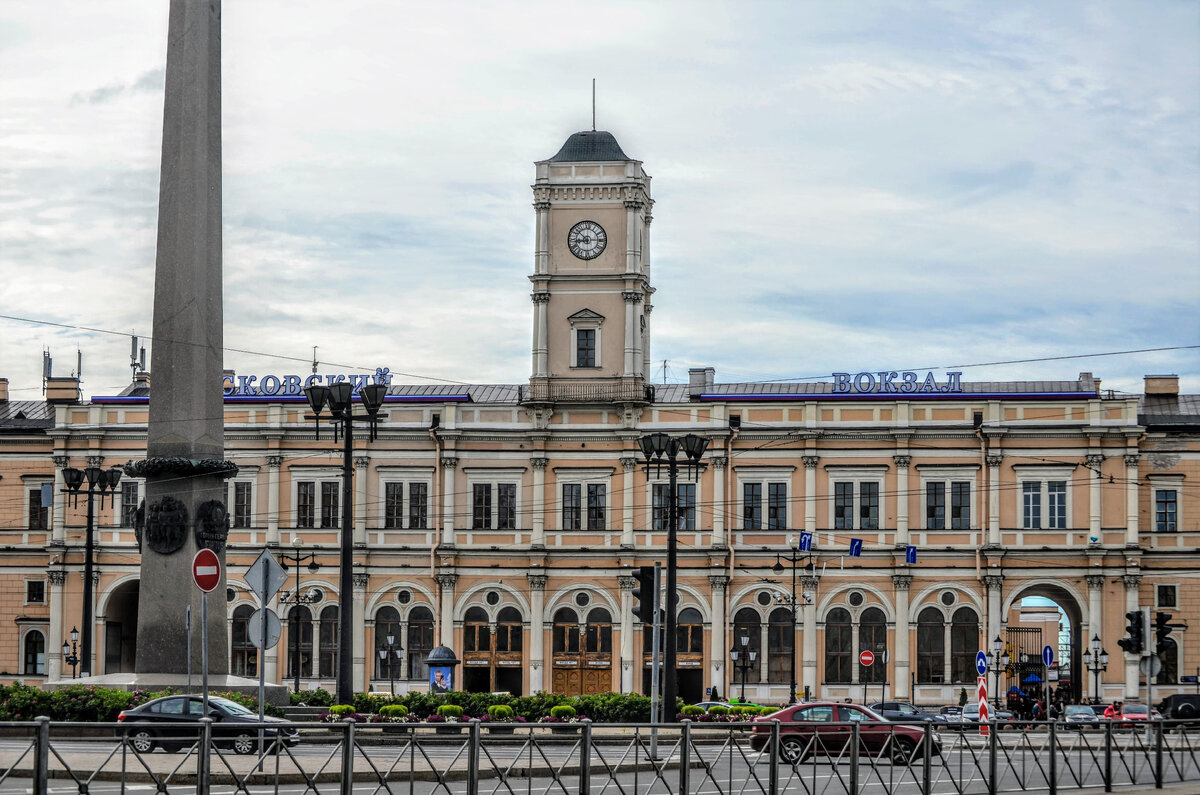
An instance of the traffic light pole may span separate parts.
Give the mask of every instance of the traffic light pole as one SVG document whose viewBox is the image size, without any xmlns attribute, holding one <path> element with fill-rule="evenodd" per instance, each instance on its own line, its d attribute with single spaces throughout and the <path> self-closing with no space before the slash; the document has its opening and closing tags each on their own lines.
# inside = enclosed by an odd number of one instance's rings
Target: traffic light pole
<svg viewBox="0 0 1200 795">
<path fill-rule="evenodd" d="M 657 725 L 660 721 L 659 686 L 660 658 L 659 649 L 660 627 L 660 616 L 659 601 L 661 574 L 661 562 L 656 562 L 654 566 L 653 587 L 650 601 L 653 607 L 652 636 L 651 687 L 651 736 L 650 759 L 658 760 L 657 743 Z"/>
</svg>

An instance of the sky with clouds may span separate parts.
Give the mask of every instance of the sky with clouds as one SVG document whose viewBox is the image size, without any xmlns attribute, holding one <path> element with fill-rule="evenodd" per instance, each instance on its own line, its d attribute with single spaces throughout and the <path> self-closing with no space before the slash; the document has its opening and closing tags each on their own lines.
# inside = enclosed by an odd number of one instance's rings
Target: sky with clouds
<svg viewBox="0 0 1200 795">
<path fill-rule="evenodd" d="M 688 367 L 714 365 L 719 381 L 802 378 L 842 371 L 933 368 L 1200 344 L 1200 5 L 1195 2 L 565 2 L 235 0 L 223 9 L 224 278 L 226 365 L 243 373 L 305 373 L 315 345 L 324 372 L 387 367 L 398 374 L 476 383 L 522 383 L 530 371 L 533 162 L 551 156 L 572 132 L 591 127 L 591 80 L 597 79 L 597 120 L 654 178 L 655 381 L 686 381 Z M 42 350 L 53 353 L 55 375 L 70 375 L 82 349 L 86 394 L 113 395 L 130 382 L 128 333 L 150 336 L 168 3 L 163 0 L 7 0 L 0 8 L 0 336 L 0 370 L 15 400 L 39 398 Z M 1200 392 L 1200 349 L 961 368 L 964 380 L 1072 379 L 1086 369 L 1117 390 L 1140 391 L 1143 373 L 1178 372 L 1185 391 Z"/>
</svg>

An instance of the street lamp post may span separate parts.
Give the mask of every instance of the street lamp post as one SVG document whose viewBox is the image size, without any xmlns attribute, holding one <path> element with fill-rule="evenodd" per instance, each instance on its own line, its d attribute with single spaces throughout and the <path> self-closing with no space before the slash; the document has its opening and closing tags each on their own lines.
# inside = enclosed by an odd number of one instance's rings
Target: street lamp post
<svg viewBox="0 0 1200 795">
<path fill-rule="evenodd" d="M 62 646 L 62 653 L 64 662 L 72 667 L 72 678 L 76 679 L 76 667 L 79 661 L 77 650 L 77 644 L 79 637 L 79 633 L 77 628 L 73 627 L 70 633 L 70 644 L 65 639 Z"/>
<path fill-rule="evenodd" d="M 74 498 L 73 504 L 77 506 L 79 494 L 86 495 L 86 521 L 83 599 L 82 638 L 80 653 L 81 673 L 83 677 L 91 677 L 93 637 L 93 606 L 94 530 L 94 496 L 100 494 L 101 509 L 103 509 L 105 495 L 110 492 L 115 493 L 123 471 L 117 467 L 107 470 L 90 466 L 83 470 L 68 467 L 62 471 L 66 487 L 65 492 Z M 81 489 L 84 479 L 88 481 L 86 490 Z"/>
<path fill-rule="evenodd" d="M 339 589 L 340 593 L 337 680 L 336 690 L 339 704 L 353 704 L 353 571 L 353 434 L 355 421 L 369 423 L 371 441 L 375 439 L 379 408 L 383 405 L 388 388 L 385 383 L 364 384 L 359 390 L 359 397 L 368 414 L 356 415 L 353 410 L 353 385 L 348 381 L 340 381 L 329 385 L 313 384 L 306 387 L 304 393 L 312 410 L 318 438 L 322 411 L 327 408 L 335 430 L 335 443 L 340 431 L 343 441 L 343 505 L 341 531 Z"/>
<path fill-rule="evenodd" d="M 402 647 L 396 643 L 394 635 L 387 635 L 385 644 L 381 645 L 378 651 L 379 658 L 381 662 L 386 662 L 388 670 L 391 696 L 395 697 L 394 678 L 394 663 L 401 657 L 402 651 Z"/>
<path fill-rule="evenodd" d="M 813 576 L 815 569 L 811 554 L 801 556 L 796 546 L 797 540 L 793 537 L 789 537 L 789 557 L 784 558 L 778 552 L 776 564 L 772 567 L 773 574 L 780 575 L 784 572 L 783 561 L 791 562 L 792 574 L 792 580 L 790 596 L 788 603 L 791 619 L 791 633 L 793 649 L 791 664 L 791 684 L 789 696 L 789 704 L 795 704 L 797 700 L 798 681 L 797 676 L 797 650 L 795 640 L 796 627 L 798 622 L 797 607 L 797 564 L 803 560 L 807 560 L 805 569 L 808 576 Z"/>
<path fill-rule="evenodd" d="M 746 698 L 745 694 L 746 676 L 747 672 L 755 663 L 757 652 L 749 649 L 750 637 L 743 635 L 739 638 L 740 648 L 731 649 L 730 654 L 732 662 L 741 675 L 740 703 L 745 703 Z"/>
<path fill-rule="evenodd" d="M 660 478 L 662 468 L 666 466 L 668 477 L 667 521 L 666 612 L 663 687 L 664 719 L 673 721 L 676 714 L 677 616 L 677 551 L 678 505 L 677 484 L 679 463 L 676 456 L 683 450 L 690 480 L 698 473 L 701 459 L 708 445 L 708 439 L 690 433 L 680 438 L 674 438 L 664 433 L 658 432 L 641 437 L 639 444 L 646 461 L 647 477 L 652 471 Z"/>
<path fill-rule="evenodd" d="M 1091 701 L 1094 705 L 1101 703 L 1100 692 L 1100 675 L 1102 671 L 1107 671 L 1107 665 L 1109 658 L 1107 651 L 1101 648 L 1101 641 L 1097 634 L 1091 641 L 1091 648 L 1086 650 L 1083 655 L 1084 667 L 1093 674 L 1094 681 L 1093 692 Z"/>
<path fill-rule="evenodd" d="M 296 550 L 293 555 L 281 551 L 280 556 L 283 560 L 282 566 L 286 569 L 290 562 L 295 568 L 295 590 L 290 596 L 285 593 L 280 600 L 283 604 L 293 604 L 297 606 L 314 603 L 320 598 L 319 592 L 314 588 L 302 595 L 300 588 L 300 564 L 308 561 L 307 569 L 314 574 L 320 567 L 315 553 L 299 554 L 304 542 L 299 536 L 294 536 L 292 542 Z M 289 634 L 293 651 L 294 679 L 294 692 L 299 693 L 301 672 L 299 615 L 294 622 L 289 621 Z"/>
<path fill-rule="evenodd" d="M 993 647 L 993 651 L 987 655 L 988 669 L 995 677 L 995 706 L 998 711 L 1000 707 L 1000 691 L 999 681 L 1001 672 L 1008 667 L 1010 660 L 1009 654 L 1004 651 L 1004 643 L 998 635 L 992 642 Z"/>
</svg>

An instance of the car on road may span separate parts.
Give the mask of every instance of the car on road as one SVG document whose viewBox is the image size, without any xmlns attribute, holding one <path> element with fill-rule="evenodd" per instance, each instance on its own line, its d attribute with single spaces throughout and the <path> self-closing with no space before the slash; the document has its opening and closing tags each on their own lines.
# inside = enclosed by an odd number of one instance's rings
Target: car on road
<svg viewBox="0 0 1200 795">
<path fill-rule="evenodd" d="M 696 703 L 694 706 L 699 707 L 707 711 L 710 707 L 717 706 L 728 708 L 731 705 L 727 702 L 721 701 L 711 701 L 704 701 Z"/>
<path fill-rule="evenodd" d="M 947 705 L 940 708 L 939 713 L 942 716 L 945 722 L 949 724 L 961 723 L 962 707 L 958 705 Z"/>
<path fill-rule="evenodd" d="M 760 752 L 770 743 L 771 721 L 780 720 L 780 744 L 778 752 L 781 759 L 790 764 L 796 764 L 810 757 L 822 755 L 836 758 L 847 753 L 853 725 L 857 722 L 863 752 L 876 756 L 885 756 L 894 764 L 910 764 L 924 760 L 925 728 L 895 724 L 863 705 L 827 702 L 812 702 L 794 705 L 755 719 L 750 739 L 750 746 Z M 933 732 L 930 754 L 940 757 L 941 737 Z"/>
<path fill-rule="evenodd" d="M 1184 720 L 1200 718 L 1200 694 L 1174 694 L 1165 698 L 1157 707 L 1163 716 L 1168 719 L 1180 719 Z"/>
<path fill-rule="evenodd" d="M 118 730 L 138 753 L 149 753 L 159 746 L 169 753 L 189 747 L 195 743 L 199 735 L 198 722 L 204 715 L 203 697 L 194 695 L 172 695 L 158 698 L 119 713 L 117 720 L 121 725 Z M 234 701 L 222 697 L 210 696 L 208 700 L 209 716 L 214 722 L 212 731 L 215 742 L 220 746 L 232 748 L 237 754 L 252 754 L 258 748 L 259 722 L 257 713 Z M 261 729 L 267 747 L 277 741 L 293 747 L 299 742 L 299 733 L 290 721 L 268 716 L 263 721 L 266 725 Z"/>
<path fill-rule="evenodd" d="M 1138 703 L 1123 703 L 1120 716 L 1121 726 L 1130 727 L 1139 722 L 1143 722 L 1151 719 L 1151 712 L 1147 705 Z"/>
<path fill-rule="evenodd" d="M 894 722 L 915 722 L 930 721 L 941 724 L 946 722 L 946 717 L 939 713 L 921 709 L 908 702 L 896 701 L 876 702 L 868 705 L 873 711 Z"/>
<path fill-rule="evenodd" d="M 1091 705 L 1066 705 L 1064 712 L 1064 720 L 1067 728 L 1078 730 L 1094 730 L 1100 728 L 1100 718 L 1093 709 Z"/>
</svg>

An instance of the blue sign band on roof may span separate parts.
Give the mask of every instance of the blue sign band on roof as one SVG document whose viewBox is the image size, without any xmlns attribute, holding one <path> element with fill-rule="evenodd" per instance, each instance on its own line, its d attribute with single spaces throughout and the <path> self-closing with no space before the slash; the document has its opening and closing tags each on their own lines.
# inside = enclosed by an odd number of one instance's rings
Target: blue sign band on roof
<svg viewBox="0 0 1200 795">
<path fill-rule="evenodd" d="M 697 397 L 701 401 L 744 402 L 753 401 L 785 401 L 880 400 L 974 400 L 997 399 L 1082 399 L 1095 398 L 1093 394 L 1078 392 L 1020 392 L 1008 393 L 992 392 L 920 393 L 872 392 L 870 393 L 812 393 L 702 394 Z"/>
<path fill-rule="evenodd" d="M 471 402 L 471 397 L 469 393 L 449 394 L 390 395 L 385 398 L 385 403 L 426 403 Z M 300 396 L 237 395 L 224 397 L 224 403 L 307 403 L 306 397 Z M 97 404 L 145 404 L 149 402 L 148 396 L 93 396 L 91 402 Z"/>
</svg>

